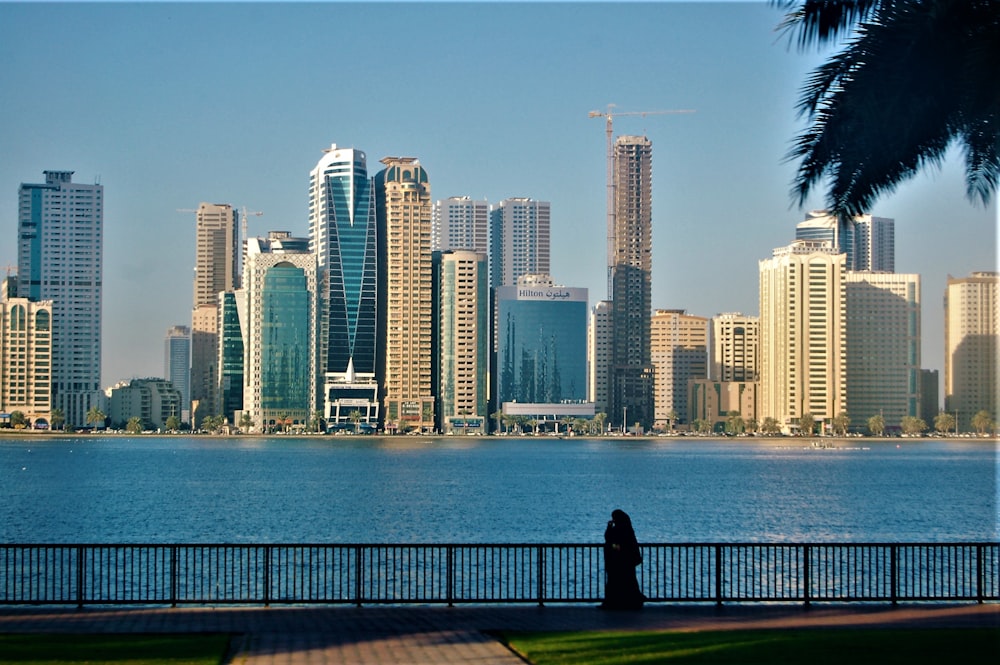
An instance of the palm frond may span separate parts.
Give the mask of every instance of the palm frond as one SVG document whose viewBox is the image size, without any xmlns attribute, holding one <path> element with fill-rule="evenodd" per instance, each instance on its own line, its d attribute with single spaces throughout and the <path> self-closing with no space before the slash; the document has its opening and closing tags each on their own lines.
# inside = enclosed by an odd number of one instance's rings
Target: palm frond
<svg viewBox="0 0 1000 665">
<path fill-rule="evenodd" d="M 835 40 L 842 34 L 851 30 L 858 24 L 869 19 L 883 4 L 891 4 L 894 0 L 804 0 L 800 3 L 796 0 L 772 0 L 772 5 L 788 13 L 778 27 L 778 31 L 788 35 L 791 40 L 797 41 L 798 48 L 805 49 L 812 45 L 819 45 Z M 792 9 L 799 4 L 798 9 Z"/>
<path fill-rule="evenodd" d="M 837 214 L 853 215 L 868 212 L 876 200 L 925 167 L 940 165 L 951 142 L 961 141 L 966 153 L 968 192 L 986 202 L 997 187 L 999 122 L 995 59 L 1000 53 L 1000 3 L 995 0 L 903 0 L 882 4 L 876 20 L 859 24 L 847 46 L 809 76 L 799 103 L 800 114 L 807 115 L 812 123 L 794 142 L 787 158 L 801 161 L 791 193 L 801 205 L 817 184 L 828 182 L 827 207 Z"/>
</svg>

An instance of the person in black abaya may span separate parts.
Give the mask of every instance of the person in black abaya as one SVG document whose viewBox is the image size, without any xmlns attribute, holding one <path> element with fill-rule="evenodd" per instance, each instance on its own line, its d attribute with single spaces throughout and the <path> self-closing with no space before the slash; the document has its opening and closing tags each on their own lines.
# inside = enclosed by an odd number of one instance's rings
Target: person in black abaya
<svg viewBox="0 0 1000 665">
<path fill-rule="evenodd" d="M 606 579 L 605 598 L 600 607 L 604 609 L 641 609 L 646 599 L 640 590 L 635 570 L 642 562 L 642 555 L 629 517 L 623 510 L 617 509 L 612 512 L 612 520 L 608 522 L 604 537 L 605 541 L 604 550 Z"/>
</svg>

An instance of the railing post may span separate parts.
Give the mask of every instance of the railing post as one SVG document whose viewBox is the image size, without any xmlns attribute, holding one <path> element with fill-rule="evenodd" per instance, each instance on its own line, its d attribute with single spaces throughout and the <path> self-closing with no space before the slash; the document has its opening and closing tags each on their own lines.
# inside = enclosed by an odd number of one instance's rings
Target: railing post
<svg viewBox="0 0 1000 665">
<path fill-rule="evenodd" d="M 897 560 L 898 554 L 898 546 L 894 544 L 890 546 L 890 592 L 891 602 L 893 606 L 897 606 L 898 594 L 898 564 Z"/>
<path fill-rule="evenodd" d="M 808 607 L 811 601 L 811 559 L 810 552 L 811 546 L 807 544 L 803 546 L 803 560 L 804 572 L 803 587 L 804 605 Z"/>
<path fill-rule="evenodd" d="M 271 591 L 271 575 L 272 553 L 272 546 L 266 544 L 264 552 L 264 596 L 263 600 L 266 608 L 270 605 Z"/>
<path fill-rule="evenodd" d="M 984 600 L 984 588 L 985 582 L 984 578 L 985 574 L 984 558 L 985 554 L 984 549 L 984 545 L 980 544 L 976 546 L 976 598 L 978 604 L 983 604 Z"/>
<path fill-rule="evenodd" d="M 176 608 L 177 604 L 179 567 L 178 550 L 177 544 L 170 547 L 169 594 L 169 599 L 172 607 Z"/>
<path fill-rule="evenodd" d="M 544 606 L 545 568 L 544 545 L 537 545 L 537 560 L 538 564 L 537 581 L 537 591 L 538 603 L 539 607 Z"/>
<path fill-rule="evenodd" d="M 455 562 L 454 551 L 455 545 L 447 545 L 446 556 L 447 575 L 446 582 L 446 598 L 448 607 L 453 607 L 455 570 L 454 569 Z"/>
<path fill-rule="evenodd" d="M 715 553 L 715 589 L 716 605 L 721 607 L 722 603 L 723 576 L 722 561 L 722 549 L 720 544 L 716 544 L 714 547 Z"/>
<path fill-rule="evenodd" d="M 363 560 L 361 545 L 354 545 L 355 557 L 355 602 L 356 606 L 361 607 L 362 603 L 362 596 Z"/>
<path fill-rule="evenodd" d="M 85 549 L 83 545 L 78 545 L 76 557 L 76 589 L 77 605 L 78 609 L 82 609 L 84 604 L 84 576 L 85 572 L 84 555 Z"/>
</svg>

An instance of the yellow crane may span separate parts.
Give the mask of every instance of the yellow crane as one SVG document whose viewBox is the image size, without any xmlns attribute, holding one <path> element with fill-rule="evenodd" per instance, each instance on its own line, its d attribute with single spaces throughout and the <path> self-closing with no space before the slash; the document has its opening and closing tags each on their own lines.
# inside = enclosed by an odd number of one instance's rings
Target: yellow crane
<svg viewBox="0 0 1000 665">
<path fill-rule="evenodd" d="M 615 245 L 615 208 L 616 188 L 614 174 L 613 145 L 613 118 L 619 116 L 642 116 L 672 114 L 686 114 L 696 112 L 691 109 L 643 111 L 614 111 L 616 104 L 608 104 L 607 111 L 592 111 L 588 113 L 589 118 L 601 117 L 606 118 L 606 139 L 607 163 L 606 167 L 607 185 L 607 239 L 608 273 L 608 297 L 611 298 L 611 262 Z"/>
</svg>

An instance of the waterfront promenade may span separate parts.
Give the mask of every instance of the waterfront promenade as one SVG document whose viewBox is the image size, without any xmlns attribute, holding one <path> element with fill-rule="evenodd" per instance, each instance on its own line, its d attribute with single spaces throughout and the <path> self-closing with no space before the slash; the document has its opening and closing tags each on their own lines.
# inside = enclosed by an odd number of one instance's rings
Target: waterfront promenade
<svg viewBox="0 0 1000 665">
<path fill-rule="evenodd" d="M 912 604 L 893 606 L 888 604 L 782 605 L 650 605 L 638 612 L 607 612 L 581 605 L 533 606 L 442 606 L 304 607 L 208 607 L 52 608 L 14 607 L 0 608 L 0 633 L 227 633 L 233 636 L 228 663 L 247 665 L 332 663 L 337 665 L 471 663 L 479 665 L 523 665 L 523 661 L 498 642 L 490 632 L 510 630 L 551 631 L 570 630 L 673 630 L 678 631 L 793 628 L 992 627 L 1000 633 L 1000 603 Z"/>
</svg>

